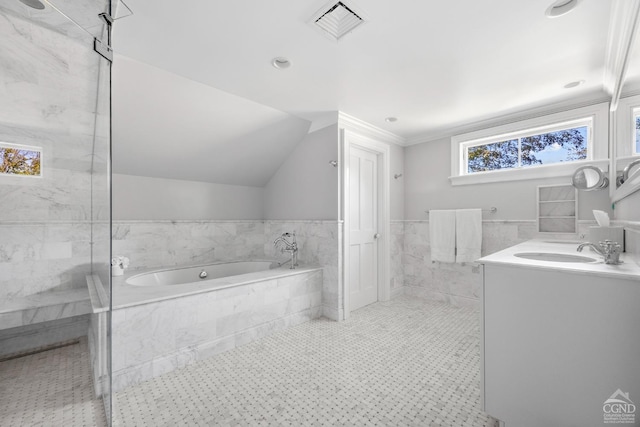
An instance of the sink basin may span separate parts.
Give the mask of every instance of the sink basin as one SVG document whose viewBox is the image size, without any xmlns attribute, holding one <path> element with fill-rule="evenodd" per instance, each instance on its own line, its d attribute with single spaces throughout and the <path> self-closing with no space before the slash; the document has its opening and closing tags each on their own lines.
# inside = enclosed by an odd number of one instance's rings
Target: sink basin
<svg viewBox="0 0 640 427">
<path fill-rule="evenodd" d="M 574 263 L 586 263 L 597 262 L 598 260 L 594 258 L 585 256 L 557 253 L 542 253 L 524 252 L 514 254 L 516 257 L 534 260 L 543 261 L 557 262 Z"/>
</svg>

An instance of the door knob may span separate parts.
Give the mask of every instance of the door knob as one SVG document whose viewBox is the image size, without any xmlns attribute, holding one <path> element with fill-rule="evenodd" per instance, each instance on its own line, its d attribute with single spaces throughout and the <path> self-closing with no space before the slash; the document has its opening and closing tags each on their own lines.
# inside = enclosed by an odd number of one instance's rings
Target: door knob
<svg viewBox="0 0 640 427">
<path fill-rule="evenodd" d="M 373 239 L 377 239 L 380 238 L 380 234 L 379 233 L 375 233 L 373 237 L 375 238 Z"/>
</svg>

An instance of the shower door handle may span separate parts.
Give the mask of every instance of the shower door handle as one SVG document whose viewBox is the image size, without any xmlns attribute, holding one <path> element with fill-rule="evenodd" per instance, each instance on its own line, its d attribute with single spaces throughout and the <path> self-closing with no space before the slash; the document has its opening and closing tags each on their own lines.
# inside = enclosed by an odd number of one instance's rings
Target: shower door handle
<svg viewBox="0 0 640 427">
<path fill-rule="evenodd" d="M 375 233 L 373 237 L 375 238 L 373 239 L 378 239 L 380 238 L 380 234 L 379 233 Z"/>
</svg>

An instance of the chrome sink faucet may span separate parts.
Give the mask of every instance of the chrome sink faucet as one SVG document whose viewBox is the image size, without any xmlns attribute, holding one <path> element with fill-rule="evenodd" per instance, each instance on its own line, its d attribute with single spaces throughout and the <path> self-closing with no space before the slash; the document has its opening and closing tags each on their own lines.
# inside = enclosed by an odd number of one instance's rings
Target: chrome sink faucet
<svg viewBox="0 0 640 427">
<path fill-rule="evenodd" d="M 297 245 L 295 232 L 291 233 L 284 233 L 274 241 L 274 247 L 278 248 L 279 246 L 282 253 L 286 252 L 290 253 L 291 259 L 291 264 L 290 269 L 294 269 L 298 266 L 297 259 L 298 246 Z"/>
<path fill-rule="evenodd" d="M 600 242 L 596 245 L 590 242 L 581 243 L 577 248 L 577 252 L 581 252 L 586 245 L 590 247 L 604 258 L 604 262 L 607 264 L 617 265 L 623 263 L 619 259 L 620 254 L 622 250 L 620 244 L 616 242 L 610 240 L 606 240 Z"/>
</svg>

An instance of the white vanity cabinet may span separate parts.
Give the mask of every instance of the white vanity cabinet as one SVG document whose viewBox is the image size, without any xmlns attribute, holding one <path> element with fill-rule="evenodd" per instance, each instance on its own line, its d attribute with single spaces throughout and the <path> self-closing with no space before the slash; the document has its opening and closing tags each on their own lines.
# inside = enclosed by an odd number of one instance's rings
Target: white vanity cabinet
<svg viewBox="0 0 640 427">
<path fill-rule="evenodd" d="M 559 247 L 544 250 L 530 246 L 544 244 L 530 242 L 481 259 L 484 266 L 481 365 L 483 382 L 481 389 L 485 411 L 504 422 L 505 427 L 576 426 L 584 427 L 605 425 L 603 406 L 606 400 L 619 390 L 628 395 L 638 408 L 634 424 L 616 425 L 640 425 L 640 276 L 633 276 L 638 269 L 637 264 L 619 268 L 601 263 L 589 264 L 522 260 L 512 255 L 518 251 L 551 252 Z"/>
</svg>

